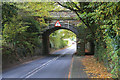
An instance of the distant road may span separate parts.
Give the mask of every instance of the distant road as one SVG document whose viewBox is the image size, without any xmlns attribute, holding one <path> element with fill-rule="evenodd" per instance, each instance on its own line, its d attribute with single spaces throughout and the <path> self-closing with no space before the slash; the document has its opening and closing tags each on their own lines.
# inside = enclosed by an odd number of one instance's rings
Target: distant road
<svg viewBox="0 0 120 80">
<path fill-rule="evenodd" d="M 75 53 L 76 49 L 75 49 L 76 47 L 74 43 L 71 47 L 64 49 L 54 53 L 53 56 L 49 56 L 41 59 L 35 60 L 32 61 L 32 62 L 18 66 L 9 70 L 3 72 L 3 73 L 2 77 L 5 78 L 68 78 L 69 71 L 71 63 L 73 53 Z"/>
</svg>

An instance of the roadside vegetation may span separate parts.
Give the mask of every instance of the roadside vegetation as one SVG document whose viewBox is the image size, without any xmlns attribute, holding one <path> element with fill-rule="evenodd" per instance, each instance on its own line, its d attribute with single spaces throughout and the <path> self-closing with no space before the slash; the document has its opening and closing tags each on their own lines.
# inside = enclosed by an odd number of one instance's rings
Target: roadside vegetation
<svg viewBox="0 0 120 80">
<path fill-rule="evenodd" d="M 51 46 L 50 47 L 54 49 L 60 49 L 68 46 L 72 43 L 69 42 L 75 40 L 76 36 L 73 32 L 63 29 L 60 30 L 58 30 L 51 34 L 50 37 L 50 44 Z M 66 40 L 65 41 L 65 39 L 66 39 Z"/>
<path fill-rule="evenodd" d="M 84 3 L 80 2 L 69 2 L 61 3 L 57 2 L 55 3 L 51 2 L 46 3 L 42 2 L 31 2 L 19 3 L 7 2 L 3 2 L 2 5 L 2 34 L 1 32 L 2 40 L 2 53 L 4 64 L 11 63 L 15 61 L 20 61 L 23 59 L 28 56 L 31 57 L 39 55 L 43 54 L 42 53 L 42 39 L 40 35 L 39 34 L 44 28 L 48 26 L 48 25 L 45 18 L 49 16 L 49 11 L 55 9 L 55 5 L 57 4 L 76 13 L 77 15 L 78 20 L 81 20 L 82 24 L 81 23 L 75 26 L 79 28 L 80 32 L 84 33 L 82 29 L 88 29 L 90 32 L 86 36 L 85 40 L 88 41 L 92 41 L 94 44 L 95 53 L 95 57 L 99 62 L 103 62 L 103 63 L 107 69 L 107 71 L 111 73 L 113 78 L 115 78 L 120 77 L 120 42 L 119 44 L 120 38 L 120 2 L 88 2 Z M 63 40 L 59 38 L 66 37 L 64 36 L 69 37 L 69 35 L 63 35 L 63 36 L 57 34 L 63 34 L 62 32 L 67 33 L 63 31 L 60 32 L 58 31 L 50 35 L 51 45 L 53 47 L 57 49 L 66 46 L 67 42 L 65 41 L 61 41 Z M 55 39 L 54 40 L 54 35 L 60 37 Z M 56 43 L 55 41 L 61 42 L 56 44 L 54 43 Z M 79 40 L 84 42 L 82 38 Z M 81 26 L 83 27 L 78 27 Z"/>
<path fill-rule="evenodd" d="M 3 2 L 2 5 L 2 50 L 3 62 L 3 67 L 4 69 L 4 65 L 9 65 L 9 63 L 13 63 L 17 61 L 21 61 L 25 59 L 27 58 L 25 57 L 29 57 L 31 58 L 35 56 L 38 56 L 42 54 L 42 40 L 40 34 L 40 33 L 43 29 L 43 28 L 47 26 L 47 25 L 44 18 L 45 17 L 49 16 L 48 10 L 49 11 L 55 7 L 52 5 L 51 4 L 53 3 L 39 3 L 41 2 L 35 3 L 31 2 L 19 3 L 7 2 Z"/>
<path fill-rule="evenodd" d="M 84 3 L 80 2 L 71 2 L 59 3 L 58 1 L 58 4 L 76 13 L 78 17 L 78 19 L 82 21 L 86 27 L 83 27 L 89 29 L 91 33 L 87 35 L 86 40 L 92 40 L 94 42 L 95 50 L 95 56 L 98 61 L 103 62 L 104 62 L 104 64 L 107 68 L 107 70 L 114 76 L 112 76 L 113 78 L 120 77 L 120 45 L 119 40 L 120 42 L 120 2 L 88 2 Z"/>
<path fill-rule="evenodd" d="M 84 71 L 86 72 L 89 77 L 89 78 L 93 78 L 91 79 L 94 80 L 94 78 L 99 78 L 97 79 L 104 78 L 112 78 L 112 74 L 109 72 L 108 72 L 106 67 L 105 67 L 103 62 L 96 61 L 98 60 L 93 56 L 85 56 L 82 60 L 82 62 L 85 67 Z"/>
</svg>

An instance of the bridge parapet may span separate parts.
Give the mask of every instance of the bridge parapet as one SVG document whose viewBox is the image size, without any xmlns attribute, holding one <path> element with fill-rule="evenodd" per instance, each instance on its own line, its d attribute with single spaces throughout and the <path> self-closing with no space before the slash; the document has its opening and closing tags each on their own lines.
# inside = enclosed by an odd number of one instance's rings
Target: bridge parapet
<svg viewBox="0 0 120 80">
<path fill-rule="evenodd" d="M 51 11 L 49 12 L 50 16 L 45 18 L 46 22 L 47 22 L 48 26 L 44 28 L 43 31 L 41 31 L 41 34 L 47 30 L 55 27 L 55 24 L 58 19 L 61 25 L 61 28 L 65 28 L 65 29 L 68 29 L 71 30 L 71 28 L 75 28 L 73 26 L 76 26 L 77 24 L 81 23 L 81 21 L 80 20 L 77 20 L 76 14 L 75 13 L 68 10 L 61 10 L 61 11 Z M 71 27 L 72 26 L 72 27 Z"/>
<path fill-rule="evenodd" d="M 60 25 L 61 23 L 61 27 L 65 28 L 69 28 L 70 26 L 70 24 L 69 23 L 65 23 L 61 22 Z M 48 27 L 48 29 L 53 28 L 55 27 L 55 23 L 50 23 Z"/>
<path fill-rule="evenodd" d="M 67 17 L 71 18 L 72 17 L 76 17 L 76 14 L 73 12 L 69 10 L 62 10 L 60 11 L 51 11 L 49 12 L 50 16 L 50 17 L 54 17 L 58 18 L 63 17 Z"/>
<path fill-rule="evenodd" d="M 53 11 L 50 12 L 50 17 L 46 17 L 45 19 L 47 24 L 49 25 L 43 29 L 45 31 L 42 31 L 43 43 L 43 52 L 46 54 L 50 53 L 49 52 L 49 47 L 50 43 L 49 39 L 49 35 L 55 31 L 61 29 L 67 29 L 71 31 L 76 34 L 77 40 L 77 52 L 82 55 L 86 54 L 85 53 L 85 43 L 86 39 L 85 39 L 87 31 L 84 29 L 82 29 L 82 26 L 76 27 L 80 22 L 81 24 L 81 21 L 79 20 L 77 20 L 76 14 L 70 11 L 59 11 L 53 12 L 55 11 L 51 12 Z M 58 19 L 61 25 L 61 27 L 55 27 L 55 24 Z"/>
<path fill-rule="evenodd" d="M 42 32 L 43 33 L 50 29 L 54 28 L 67 29 L 77 34 L 78 34 L 76 27 L 75 28 L 72 24 L 66 23 L 60 23 L 61 25 L 61 27 L 55 27 L 55 23 L 50 23 L 49 26 L 48 26 L 45 28 L 44 29 Z"/>
</svg>

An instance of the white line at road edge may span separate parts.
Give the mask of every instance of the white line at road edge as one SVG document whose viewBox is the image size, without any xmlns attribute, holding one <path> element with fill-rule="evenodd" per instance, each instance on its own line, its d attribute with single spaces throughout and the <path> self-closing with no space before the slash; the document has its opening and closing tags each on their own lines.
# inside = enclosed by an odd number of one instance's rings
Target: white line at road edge
<svg viewBox="0 0 120 80">
<path fill-rule="evenodd" d="M 46 66 L 50 63 L 56 60 L 62 56 L 67 52 L 69 51 L 65 51 L 64 53 L 59 56 L 56 57 L 50 60 L 38 67 L 29 72 L 23 77 L 20 78 L 23 78 L 28 78 L 33 75 Z M 24 80 L 25 80 L 26 79 L 24 79 Z"/>
</svg>

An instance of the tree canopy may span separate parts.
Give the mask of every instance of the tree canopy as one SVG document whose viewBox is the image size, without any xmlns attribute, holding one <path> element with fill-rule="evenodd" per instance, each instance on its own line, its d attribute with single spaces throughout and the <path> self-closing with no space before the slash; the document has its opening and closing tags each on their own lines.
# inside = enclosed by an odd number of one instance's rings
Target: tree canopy
<svg viewBox="0 0 120 80">
<path fill-rule="evenodd" d="M 119 44 L 120 36 L 119 32 L 120 34 L 120 2 L 63 2 L 65 3 L 56 2 L 63 7 L 75 12 L 77 15 L 79 20 L 81 20 L 90 31 L 92 33 L 87 35 L 93 35 L 88 37 L 92 37 L 92 40 L 94 40 L 94 43 L 96 47 L 96 52 L 95 54 L 97 58 L 99 58 L 100 61 L 104 61 L 105 64 L 114 76 L 118 76 L 118 55 L 120 55 L 120 53 L 117 51 L 120 51 Z M 116 64 L 113 64 L 114 63 Z"/>
<path fill-rule="evenodd" d="M 118 65 L 118 60 L 120 60 L 120 47 L 119 43 L 120 39 L 120 2 L 61 2 L 25 2 L 21 3 L 17 2 L 2 2 L 2 34 L 1 34 L 3 37 L 2 42 L 3 48 L 2 46 L 3 53 L 1 54 L 9 56 L 8 58 L 14 57 L 16 60 L 24 57 L 28 55 L 32 56 L 37 55 L 39 55 L 39 53 L 34 53 L 36 49 L 36 48 L 41 49 L 42 47 L 42 42 L 40 34 L 40 32 L 44 30 L 44 28 L 48 26 L 47 22 L 45 18 L 50 16 L 48 11 L 54 10 L 54 9 L 59 11 L 58 6 L 56 9 L 55 5 L 59 5 L 77 14 L 77 18 L 82 21 L 82 25 L 80 22 L 76 27 L 78 27 L 80 31 L 81 29 L 80 33 L 87 33 L 83 30 L 87 30 L 91 31 L 87 34 L 86 39 L 92 41 L 94 44 L 95 52 L 95 56 L 99 61 L 103 61 L 105 65 L 115 78 L 119 76 L 120 71 L 117 69 L 120 69 L 119 63 Z M 67 38 L 75 35 L 73 34 L 66 34 L 68 32 L 64 31 L 63 31 L 59 34 L 63 34 L 65 35 L 59 35 L 59 38 Z M 51 35 L 57 35 L 57 33 L 56 32 Z M 49 36 L 53 39 L 54 39 L 54 36 Z M 83 26 L 81 27 L 78 26 Z"/>
</svg>

